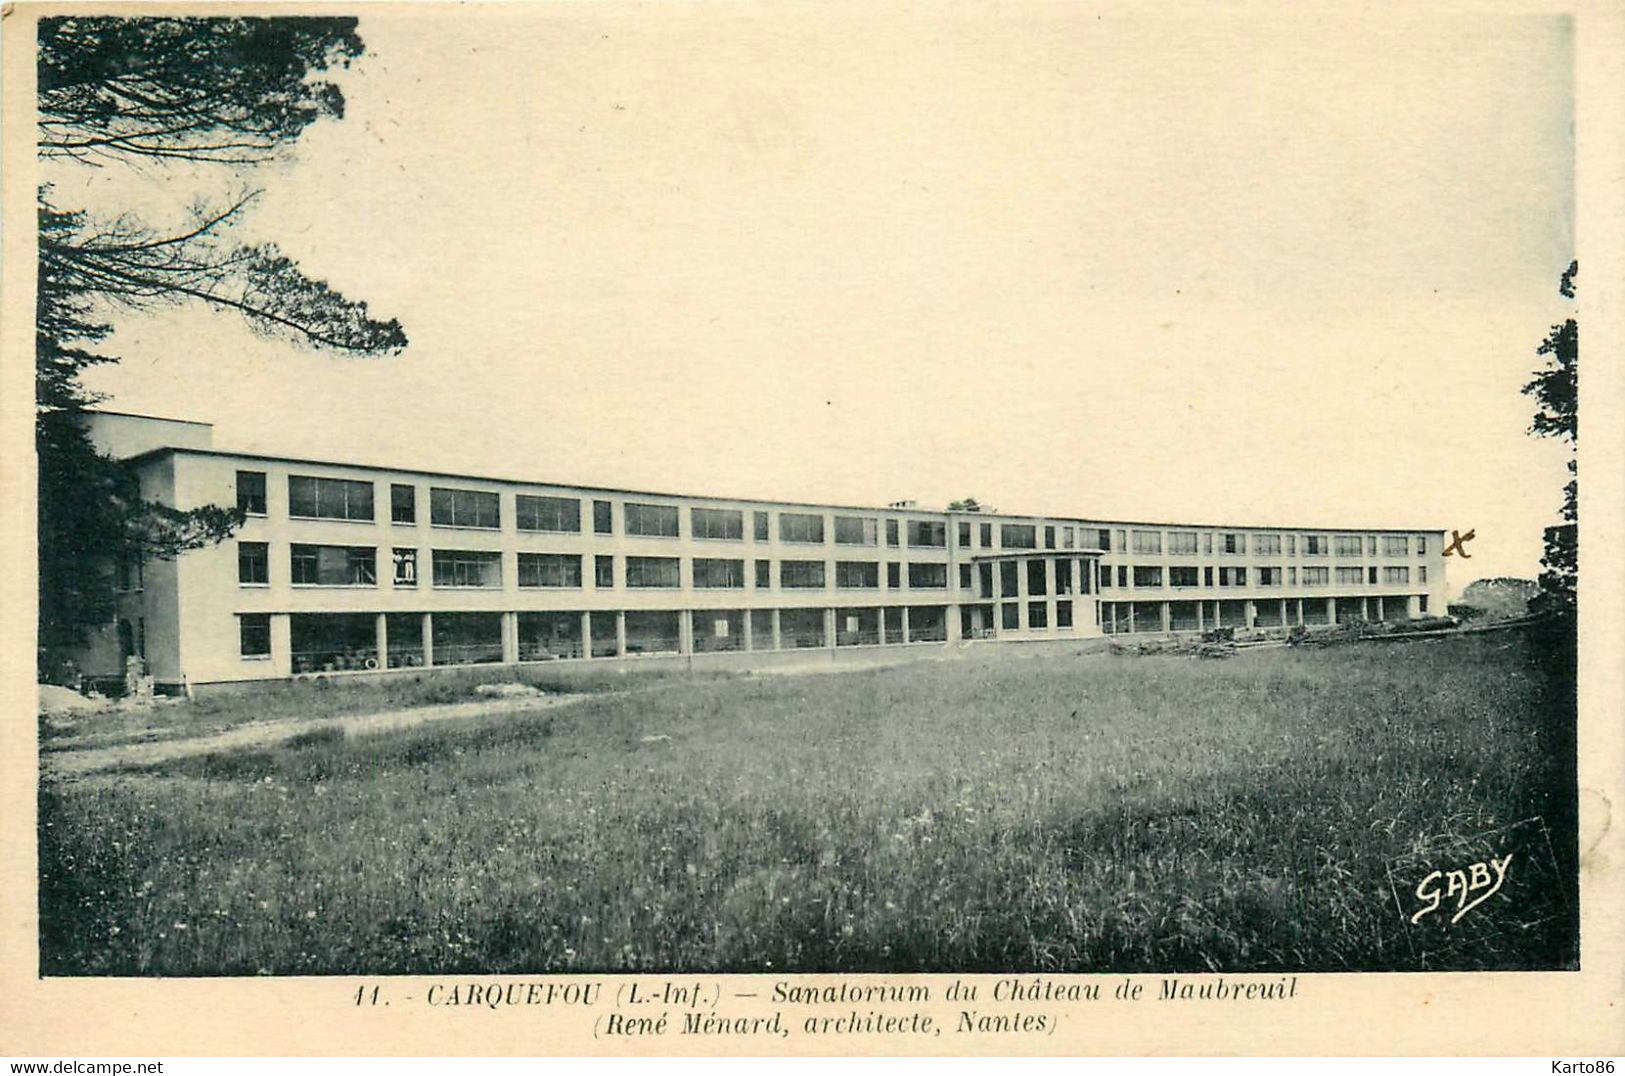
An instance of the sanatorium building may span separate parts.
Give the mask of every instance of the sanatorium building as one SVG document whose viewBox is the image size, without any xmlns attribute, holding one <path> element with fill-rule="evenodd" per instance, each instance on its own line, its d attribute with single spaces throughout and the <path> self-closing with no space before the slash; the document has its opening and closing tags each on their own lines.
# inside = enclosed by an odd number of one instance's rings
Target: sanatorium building
<svg viewBox="0 0 1625 1076">
<path fill-rule="evenodd" d="M 692 662 L 766 659 L 765 651 L 838 653 L 864 647 L 942 647 L 1137 634 L 1405 619 L 1444 611 L 1442 531 L 1178 525 L 894 507 L 860 508 L 635 492 L 216 450 L 210 425 L 103 412 L 90 416 L 92 438 L 101 450 L 134 464 L 146 497 L 171 506 L 237 505 L 248 517 L 232 540 L 174 558 L 118 567 L 117 619 L 86 648 L 80 668 L 86 676 L 118 676 L 130 655 L 140 656 L 156 684 L 168 690 L 323 673 L 357 673 L 454 665 L 681 656 Z"/>
</svg>

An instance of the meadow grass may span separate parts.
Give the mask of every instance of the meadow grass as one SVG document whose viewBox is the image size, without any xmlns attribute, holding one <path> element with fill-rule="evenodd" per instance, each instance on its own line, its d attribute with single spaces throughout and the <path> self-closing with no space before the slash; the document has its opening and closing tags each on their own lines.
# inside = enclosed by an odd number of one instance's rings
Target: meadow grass
<svg viewBox="0 0 1625 1076">
<path fill-rule="evenodd" d="M 582 971 L 1305 970 L 1568 966 L 1576 946 L 1560 888 L 1547 886 L 1551 908 L 1522 908 L 1517 923 L 1470 947 L 1424 946 L 1397 910 L 1386 872 L 1391 860 L 1538 815 L 1565 832 L 1563 714 L 1526 638 L 1510 635 L 1313 651 L 1254 651 L 1223 662 L 1168 656 L 971 657 L 835 675 L 674 681 L 657 691 L 595 696 L 570 707 L 349 740 L 330 729 L 275 748 L 198 757 L 41 787 L 41 970 L 46 974 L 173 975 Z"/>
</svg>

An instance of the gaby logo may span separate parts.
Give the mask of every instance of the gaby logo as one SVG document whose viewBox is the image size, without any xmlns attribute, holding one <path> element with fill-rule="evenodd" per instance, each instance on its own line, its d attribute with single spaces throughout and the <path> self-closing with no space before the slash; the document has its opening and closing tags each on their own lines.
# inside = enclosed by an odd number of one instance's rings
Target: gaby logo
<svg viewBox="0 0 1625 1076">
<path fill-rule="evenodd" d="M 1409 918 L 1414 926 L 1431 913 L 1445 914 L 1441 906 L 1455 897 L 1455 912 L 1448 921 L 1453 924 L 1499 891 L 1504 883 L 1513 854 L 1504 857 L 1475 862 L 1464 868 L 1445 871 L 1435 870 L 1424 877 L 1415 889 L 1416 898 L 1425 904 Z"/>
</svg>

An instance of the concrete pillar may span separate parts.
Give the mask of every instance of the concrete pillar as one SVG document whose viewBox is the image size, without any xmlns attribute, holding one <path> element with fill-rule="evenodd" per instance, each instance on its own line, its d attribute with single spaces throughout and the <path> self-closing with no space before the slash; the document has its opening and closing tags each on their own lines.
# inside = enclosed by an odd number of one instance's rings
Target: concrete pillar
<svg viewBox="0 0 1625 1076">
<path fill-rule="evenodd" d="M 1016 592 L 1014 597 L 1017 602 L 1018 616 L 1018 629 L 1024 632 L 1031 629 L 1028 613 L 1028 562 L 1024 560 L 1016 560 L 1017 567 Z"/>
<path fill-rule="evenodd" d="M 886 619 L 884 606 L 878 606 L 876 610 L 877 640 L 878 645 L 884 645 L 886 642 Z"/>
<path fill-rule="evenodd" d="M 1326 611 L 1328 624 L 1336 625 L 1336 609 L 1337 607 L 1335 598 L 1328 597 L 1326 600 Z"/>
<path fill-rule="evenodd" d="M 743 649 L 747 652 L 754 650 L 753 616 L 753 611 L 746 608 L 743 612 L 742 628 L 743 632 Z"/>
<path fill-rule="evenodd" d="M 592 655 L 592 638 L 590 624 L 590 612 L 584 611 L 579 614 L 579 626 L 582 657 L 590 659 Z"/>
<path fill-rule="evenodd" d="M 421 617 L 421 643 L 423 663 L 423 667 L 433 667 L 435 663 L 433 649 L 433 626 L 431 613 L 424 613 Z"/>
<path fill-rule="evenodd" d="M 284 677 L 292 676 L 291 625 L 290 615 L 283 613 L 270 615 L 270 625 L 272 664 L 276 675 Z"/>
<path fill-rule="evenodd" d="M 1135 629 L 1135 609 L 1133 601 L 1129 601 L 1127 604 L 1128 615 L 1127 620 L 1127 633 L 1133 634 Z"/>
<path fill-rule="evenodd" d="M 678 646 L 680 654 L 689 655 L 693 653 L 694 615 L 692 610 L 679 610 L 678 625 L 679 631 Z"/>
<path fill-rule="evenodd" d="M 1167 634 L 1171 632 L 1171 609 L 1169 601 L 1164 600 L 1160 604 L 1159 608 L 1162 633 Z"/>
<path fill-rule="evenodd" d="M 1206 630 L 1204 613 L 1206 604 L 1205 600 L 1198 600 L 1196 603 L 1196 630 L 1200 633 Z"/>
<path fill-rule="evenodd" d="M 627 655 L 626 615 L 624 610 L 615 612 L 616 638 L 616 656 L 623 657 Z"/>
<path fill-rule="evenodd" d="M 956 644 L 962 639 L 961 604 L 954 601 L 945 607 L 945 631 L 946 641 L 950 644 Z"/>
<path fill-rule="evenodd" d="M 1287 607 L 1289 602 L 1283 597 L 1280 601 L 1280 618 L 1279 623 L 1284 627 L 1289 625 L 1288 612 Z"/>
<path fill-rule="evenodd" d="M 506 664 L 512 664 L 518 662 L 518 629 L 516 612 L 504 612 L 500 615 L 502 655 L 502 661 Z"/>
<path fill-rule="evenodd" d="M 1385 609 L 1383 596 L 1380 595 L 1376 597 L 1376 618 L 1379 622 L 1384 619 L 1384 613 Z"/>
<path fill-rule="evenodd" d="M 1420 617 L 1420 596 L 1412 595 L 1406 597 L 1407 607 L 1407 614 L 1409 618 L 1416 619 Z"/>
<path fill-rule="evenodd" d="M 1256 606 L 1253 600 L 1249 599 L 1244 602 L 1244 623 L 1246 628 L 1251 629 L 1256 626 Z"/>
<path fill-rule="evenodd" d="M 772 649 L 776 651 L 782 649 L 781 626 L 781 618 L 779 609 L 775 608 L 771 611 L 771 631 Z"/>
<path fill-rule="evenodd" d="M 902 639 L 904 643 L 910 642 L 909 607 L 905 606 L 900 607 L 902 635 Z"/>
<path fill-rule="evenodd" d="M 837 640 L 837 610 L 832 607 L 825 607 L 824 612 L 824 644 L 826 648 L 835 648 Z"/>
<path fill-rule="evenodd" d="M 389 649 L 387 626 L 387 616 L 383 613 L 376 613 L 375 618 L 375 645 L 377 664 L 378 669 L 387 669 Z"/>
</svg>

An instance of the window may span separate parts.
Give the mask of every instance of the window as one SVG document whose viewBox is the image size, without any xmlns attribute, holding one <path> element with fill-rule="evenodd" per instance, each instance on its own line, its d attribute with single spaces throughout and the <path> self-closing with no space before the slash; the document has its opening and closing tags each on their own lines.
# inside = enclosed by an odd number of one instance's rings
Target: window
<svg viewBox="0 0 1625 1076">
<path fill-rule="evenodd" d="M 1032 629 L 1043 629 L 1048 627 L 1047 608 L 1047 603 L 1043 601 L 1033 601 L 1028 603 L 1028 626 Z"/>
<path fill-rule="evenodd" d="M 1382 537 L 1383 553 L 1386 556 L 1409 556 L 1409 536 L 1394 536 L 1390 535 Z"/>
<path fill-rule="evenodd" d="M 500 496 L 492 492 L 431 487 L 431 525 L 486 529 L 498 529 L 500 525 Z"/>
<path fill-rule="evenodd" d="M 144 589 L 144 559 L 139 555 L 121 551 L 114 560 L 115 589 L 122 591 L 138 591 Z"/>
<path fill-rule="evenodd" d="M 258 542 L 238 542 L 238 564 L 240 584 L 253 585 L 269 585 L 268 543 Z"/>
<path fill-rule="evenodd" d="M 1297 536 L 1290 534 L 1285 536 L 1286 555 L 1294 558 L 1297 554 Z"/>
<path fill-rule="evenodd" d="M 581 505 L 579 499 L 561 497 L 518 494 L 515 498 L 515 525 L 518 530 L 538 532 L 579 533 L 581 529 Z"/>
<path fill-rule="evenodd" d="M 899 562 L 889 562 L 887 566 L 887 586 L 891 589 L 899 589 L 901 586 L 901 566 Z"/>
<path fill-rule="evenodd" d="M 613 516 L 611 501 L 594 499 L 593 506 L 594 534 L 613 534 Z"/>
<path fill-rule="evenodd" d="M 988 548 L 992 546 L 992 523 L 981 523 L 979 526 L 979 546 L 982 548 Z"/>
<path fill-rule="evenodd" d="M 1258 574 L 1257 585 L 1261 587 L 1277 587 L 1282 585 L 1282 568 L 1277 566 L 1256 568 Z"/>
<path fill-rule="evenodd" d="M 1329 578 L 1329 569 L 1324 567 L 1311 567 L 1307 566 L 1302 569 L 1302 585 L 1306 587 L 1326 586 Z"/>
<path fill-rule="evenodd" d="M 1375 586 L 1378 581 L 1378 568 L 1375 566 L 1371 566 L 1368 570 L 1370 584 Z"/>
<path fill-rule="evenodd" d="M 825 563 L 819 560 L 782 560 L 780 564 L 780 586 L 784 588 L 807 589 L 820 589 L 826 586 Z"/>
<path fill-rule="evenodd" d="M 1427 539 L 1425 535 L 1417 535 L 1417 553 L 1420 555 L 1425 555 L 1427 551 Z"/>
<path fill-rule="evenodd" d="M 811 514 L 780 512 L 779 517 L 779 538 L 780 542 L 815 544 L 822 543 L 824 539 L 824 519 L 821 515 Z"/>
<path fill-rule="evenodd" d="M 299 476 L 290 476 L 288 480 L 289 490 L 289 514 L 294 517 L 339 519 L 372 521 L 374 517 L 373 504 L 373 485 L 369 482 Z"/>
<path fill-rule="evenodd" d="M 907 527 L 908 543 L 909 547 L 946 548 L 946 523 L 938 521 L 916 521 L 908 521 Z"/>
<path fill-rule="evenodd" d="M 1168 534 L 1168 553 L 1178 555 L 1193 555 L 1198 552 L 1197 532 L 1189 532 L 1173 531 Z"/>
<path fill-rule="evenodd" d="M 1359 567 L 1337 567 L 1336 572 L 1336 582 L 1341 586 L 1357 586 L 1362 584 L 1365 576 L 1364 569 Z"/>
<path fill-rule="evenodd" d="M 1103 589 L 1112 587 L 1112 571 L 1110 566 L 1101 566 L 1098 583 L 1099 587 Z"/>
<path fill-rule="evenodd" d="M 753 529 L 754 541 L 765 542 L 770 539 L 769 526 L 769 513 L 765 511 L 753 511 Z"/>
<path fill-rule="evenodd" d="M 416 524 L 416 488 L 409 484 L 391 484 L 391 519 L 394 524 Z"/>
<path fill-rule="evenodd" d="M 1047 571 L 1044 560 L 1034 559 L 1027 561 L 1027 582 L 1028 594 L 1036 596 L 1042 596 L 1047 594 L 1048 584 Z"/>
<path fill-rule="evenodd" d="M 694 538 L 703 539 L 743 541 L 743 514 L 742 510 L 722 509 L 713 509 L 697 507 L 691 509 L 691 533 Z"/>
<path fill-rule="evenodd" d="M 1057 594 L 1066 594 L 1072 592 L 1072 561 L 1068 559 L 1060 559 L 1055 562 L 1056 585 L 1055 589 Z"/>
<path fill-rule="evenodd" d="M 1019 591 L 1019 563 L 1014 560 L 1005 560 L 1000 562 L 1001 596 L 1008 597 L 1017 595 Z"/>
<path fill-rule="evenodd" d="M 1376 535 L 1370 535 L 1366 537 L 1366 548 L 1368 557 L 1373 557 L 1377 556 L 1377 546 L 1378 544 Z"/>
<path fill-rule="evenodd" d="M 886 524 L 887 545 L 890 547 L 898 547 L 900 544 L 900 532 L 898 519 L 887 519 Z"/>
<path fill-rule="evenodd" d="M 291 548 L 291 582 L 297 585 L 333 586 L 376 586 L 376 548 L 301 544 L 293 544 Z"/>
<path fill-rule="evenodd" d="M 1383 572 L 1383 580 L 1385 584 L 1409 584 L 1409 567 L 1384 567 Z"/>
<path fill-rule="evenodd" d="M 1036 534 L 1036 529 L 1035 525 L 1010 524 L 1002 524 L 1000 528 L 1000 543 L 1003 548 L 1014 549 L 1033 549 L 1037 547 Z"/>
<path fill-rule="evenodd" d="M 770 589 L 772 584 L 771 579 L 771 560 L 759 559 L 754 561 L 755 585 L 757 589 Z"/>
<path fill-rule="evenodd" d="M 1296 586 L 1298 582 L 1298 570 L 1295 566 L 1288 569 L 1288 584 L 1291 586 Z"/>
<path fill-rule="evenodd" d="M 417 560 L 418 552 L 416 548 L 396 547 L 392 551 L 393 573 L 393 582 L 396 587 L 416 587 L 418 581 Z"/>
<path fill-rule="evenodd" d="M 1111 551 L 1112 547 L 1111 538 L 1111 530 L 1102 528 L 1097 530 L 1097 547 L 1103 551 Z"/>
<path fill-rule="evenodd" d="M 1357 557 L 1361 555 L 1363 544 L 1359 535 L 1337 535 L 1333 540 L 1333 553 L 1339 557 Z"/>
<path fill-rule="evenodd" d="M 582 571 L 580 554 L 519 553 L 517 565 L 517 585 L 521 587 L 578 588 L 582 587 Z"/>
<path fill-rule="evenodd" d="M 1137 588 L 1159 588 L 1163 586 L 1163 571 L 1161 567 L 1151 566 L 1135 566 L 1133 570 L 1133 585 Z"/>
<path fill-rule="evenodd" d="M 1203 568 L 1204 582 L 1204 586 L 1210 588 L 1214 586 L 1214 570 L 1212 566 L 1207 566 Z"/>
<path fill-rule="evenodd" d="M 676 588 L 680 586 L 680 560 L 675 557 L 650 557 L 628 556 L 626 560 L 625 582 L 628 588 Z"/>
<path fill-rule="evenodd" d="M 1076 533 L 1074 527 L 1066 525 L 1063 529 L 1063 547 L 1066 549 L 1075 549 Z"/>
<path fill-rule="evenodd" d="M 1282 545 L 1281 536 L 1277 534 L 1254 534 L 1253 539 L 1253 551 L 1255 555 L 1279 556 L 1282 551 Z"/>
<path fill-rule="evenodd" d="M 743 589 L 745 585 L 744 559 L 694 558 L 691 563 L 694 588 L 719 589 Z"/>
<path fill-rule="evenodd" d="M 972 541 L 972 526 L 970 522 L 962 521 L 957 524 L 957 546 L 960 548 L 966 548 L 970 546 Z"/>
<path fill-rule="evenodd" d="M 1189 587 L 1197 587 L 1199 583 L 1199 569 L 1194 566 L 1178 566 L 1169 568 L 1169 585 L 1176 588 Z"/>
<path fill-rule="evenodd" d="M 1418 582 L 1422 584 L 1426 584 L 1428 579 L 1427 574 L 1428 570 L 1426 566 L 1418 566 Z"/>
<path fill-rule="evenodd" d="M 240 655 L 245 658 L 267 658 L 271 656 L 270 614 L 245 614 L 239 616 L 240 628 Z"/>
<path fill-rule="evenodd" d="M 947 564 L 933 563 L 910 562 L 908 568 L 908 584 L 911 589 L 945 589 L 947 585 Z"/>
<path fill-rule="evenodd" d="M 1246 536 L 1239 533 L 1223 533 L 1221 537 L 1221 552 L 1225 554 L 1242 555 L 1246 553 Z"/>
<path fill-rule="evenodd" d="M 600 589 L 611 589 L 615 586 L 614 559 L 613 555 L 601 555 L 595 555 L 595 566 L 594 587 Z"/>
<path fill-rule="evenodd" d="M 879 562 L 861 562 L 841 561 L 836 563 L 836 584 L 838 588 L 848 589 L 863 588 L 873 589 L 879 587 Z"/>
<path fill-rule="evenodd" d="M 1117 568 L 1117 586 L 1120 588 L 1128 588 L 1129 568 L 1125 565 L 1119 565 Z"/>
<path fill-rule="evenodd" d="M 630 535 L 660 537 L 679 537 L 679 512 L 676 506 L 642 504 L 627 502 L 623 508 L 625 534 Z M 628 586 L 633 585 L 630 581 L 632 575 L 628 570 Z"/>
<path fill-rule="evenodd" d="M 1425 615 L 1429 609 L 1429 599 L 1428 595 L 1421 595 L 1419 599 L 1419 611 Z"/>
<path fill-rule="evenodd" d="M 1212 555 L 1213 551 L 1213 532 L 1202 532 L 1202 551 L 1203 555 Z"/>
<path fill-rule="evenodd" d="M 959 565 L 959 589 L 964 590 L 970 590 L 974 588 L 972 565 L 968 563 L 963 563 Z"/>
<path fill-rule="evenodd" d="M 1321 535 L 1303 535 L 1305 556 L 1325 556 L 1328 552 L 1328 541 L 1326 537 Z"/>
<path fill-rule="evenodd" d="M 1056 627 L 1064 629 L 1073 627 L 1072 608 L 1072 601 L 1056 601 Z"/>
<path fill-rule="evenodd" d="M 1020 614 L 1018 604 L 1013 602 L 1001 603 L 1001 625 L 1004 630 L 1018 630 L 1020 626 Z"/>
<path fill-rule="evenodd" d="M 1047 549 L 1056 549 L 1056 531 L 1054 525 L 1046 525 L 1044 528 L 1044 547 Z"/>
<path fill-rule="evenodd" d="M 1219 586 L 1224 587 L 1245 587 L 1247 583 L 1247 569 L 1240 567 L 1221 567 L 1219 574 Z"/>
<path fill-rule="evenodd" d="M 238 470 L 236 475 L 237 507 L 247 515 L 263 516 L 267 514 L 266 483 L 266 476 L 264 472 Z"/>
<path fill-rule="evenodd" d="M 837 544 L 873 546 L 878 545 L 878 521 L 871 518 L 844 516 L 835 516 L 834 521 L 834 539 Z"/>
<path fill-rule="evenodd" d="M 462 587 L 501 588 L 501 554 L 494 551 L 474 551 L 432 550 L 433 585 L 437 587 Z"/>
<path fill-rule="evenodd" d="M 1162 551 L 1162 535 L 1160 531 L 1142 530 L 1134 530 L 1131 535 L 1132 543 L 1132 550 L 1135 554 L 1148 555 L 1160 555 Z"/>
</svg>

